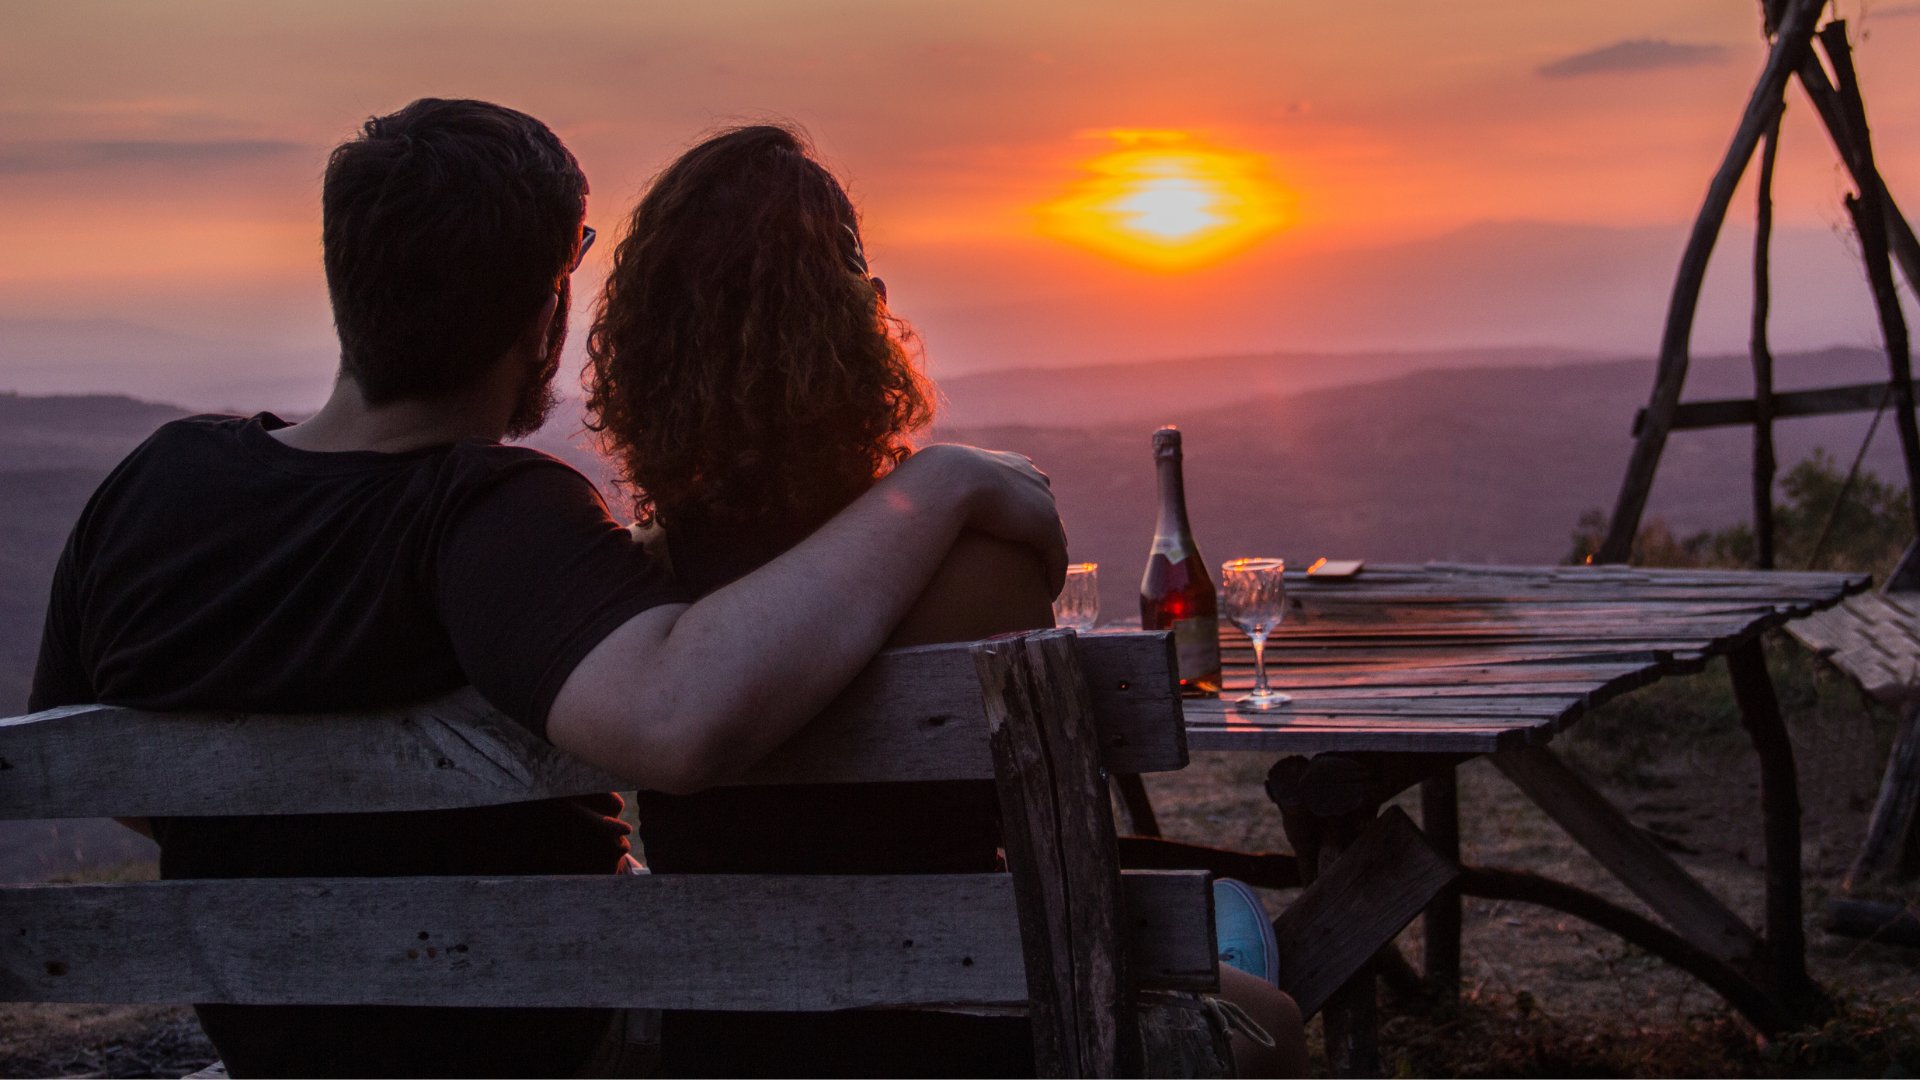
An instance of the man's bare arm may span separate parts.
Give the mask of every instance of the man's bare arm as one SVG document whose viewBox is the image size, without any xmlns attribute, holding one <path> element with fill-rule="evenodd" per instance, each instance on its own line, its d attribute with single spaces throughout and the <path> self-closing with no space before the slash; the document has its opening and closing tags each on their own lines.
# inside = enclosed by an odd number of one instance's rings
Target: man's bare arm
<svg viewBox="0 0 1920 1080">
<path fill-rule="evenodd" d="M 870 660 L 930 581 L 965 527 L 1025 545 L 1040 553 L 1051 589 L 1065 576 L 1065 545 L 1047 479 L 1022 457 L 954 446 L 934 446 L 915 455 L 802 543 L 761 568 L 691 605 L 656 608 L 630 619 L 592 650 L 565 681 L 549 713 L 548 736 L 558 747 L 646 788 L 671 792 L 697 791 L 737 775 L 776 747 L 822 709 Z"/>
</svg>

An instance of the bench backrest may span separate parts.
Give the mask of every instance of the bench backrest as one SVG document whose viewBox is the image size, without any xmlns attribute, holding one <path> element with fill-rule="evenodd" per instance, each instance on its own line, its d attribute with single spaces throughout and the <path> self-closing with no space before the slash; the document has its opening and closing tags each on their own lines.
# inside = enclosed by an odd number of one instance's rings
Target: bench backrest
<svg viewBox="0 0 1920 1080">
<path fill-rule="evenodd" d="M 1119 873 L 1105 775 L 1180 769 L 1187 757 L 1170 641 L 1165 634 L 1076 635 L 1060 630 L 884 653 L 822 716 L 741 782 L 753 784 L 993 778 L 1000 797 L 1009 874 L 856 876 L 690 875 L 584 877 L 216 880 L 0 888 L 0 1000 L 826 1010 L 875 1005 L 1028 1005 L 1033 1017 L 1038 1071 L 1101 1076 L 1137 1068 L 1132 1002 L 1137 989 L 1211 989 L 1218 986 L 1207 875 L 1194 872 Z M 211 815 L 422 810 L 513 802 L 626 788 L 531 736 L 468 691 L 404 710 L 345 716 L 181 716 L 89 705 L 0 720 L 0 817 Z"/>
</svg>

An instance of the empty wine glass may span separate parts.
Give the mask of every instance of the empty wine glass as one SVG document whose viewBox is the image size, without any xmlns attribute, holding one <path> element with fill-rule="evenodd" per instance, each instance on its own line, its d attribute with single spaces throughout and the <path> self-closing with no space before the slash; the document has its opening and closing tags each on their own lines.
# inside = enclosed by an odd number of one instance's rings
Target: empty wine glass
<svg viewBox="0 0 1920 1080">
<path fill-rule="evenodd" d="M 1064 589 L 1052 603 L 1057 626 L 1071 628 L 1081 632 L 1092 631 L 1096 624 L 1099 614 L 1097 563 L 1086 562 L 1069 565 Z"/>
<path fill-rule="evenodd" d="M 1255 687 L 1251 694 L 1234 701 L 1242 709 L 1264 710 L 1284 706 L 1291 701 L 1291 696 L 1270 690 L 1264 666 L 1264 650 L 1268 636 L 1283 620 L 1285 612 L 1284 560 L 1276 558 L 1239 558 L 1223 563 L 1219 596 L 1223 613 L 1251 638 L 1255 657 Z"/>
</svg>

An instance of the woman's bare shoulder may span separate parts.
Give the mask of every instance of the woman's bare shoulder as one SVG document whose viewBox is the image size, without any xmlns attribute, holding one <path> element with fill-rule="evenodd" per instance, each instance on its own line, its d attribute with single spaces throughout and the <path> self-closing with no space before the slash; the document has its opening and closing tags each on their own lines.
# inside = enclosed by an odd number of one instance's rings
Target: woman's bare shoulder
<svg viewBox="0 0 1920 1080">
<path fill-rule="evenodd" d="M 1050 592 L 1040 557 L 1028 547 L 970 530 L 957 540 L 937 574 L 889 641 L 894 646 L 977 639 L 1005 632 L 1053 626 Z"/>
</svg>

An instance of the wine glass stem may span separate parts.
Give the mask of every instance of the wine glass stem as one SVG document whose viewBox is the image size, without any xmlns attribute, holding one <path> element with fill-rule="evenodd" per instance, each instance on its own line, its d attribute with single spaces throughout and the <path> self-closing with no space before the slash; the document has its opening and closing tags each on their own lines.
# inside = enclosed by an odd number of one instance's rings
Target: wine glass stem
<svg viewBox="0 0 1920 1080">
<path fill-rule="evenodd" d="M 1255 669 L 1256 680 L 1254 692 L 1256 697 L 1264 697 L 1270 693 L 1264 663 L 1264 652 L 1268 633 L 1261 631 L 1250 635 L 1255 657 Z"/>
</svg>

